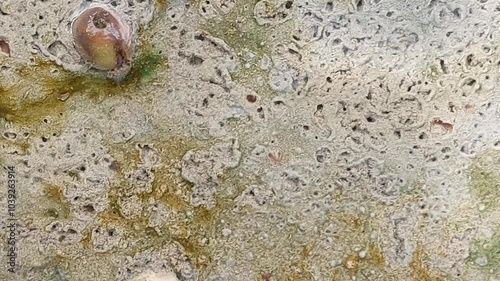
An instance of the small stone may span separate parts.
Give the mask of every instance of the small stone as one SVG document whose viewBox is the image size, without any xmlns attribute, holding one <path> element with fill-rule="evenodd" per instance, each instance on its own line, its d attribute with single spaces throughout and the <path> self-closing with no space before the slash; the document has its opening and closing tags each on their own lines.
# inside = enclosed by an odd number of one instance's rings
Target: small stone
<svg viewBox="0 0 500 281">
<path fill-rule="evenodd" d="M 260 65 L 260 69 L 262 70 L 266 70 L 270 68 L 271 64 L 271 59 L 269 57 L 265 56 L 261 59 Z"/>
<path fill-rule="evenodd" d="M 483 240 L 491 240 L 493 237 L 494 236 L 494 232 L 490 229 L 486 229 L 488 228 L 484 229 L 480 229 L 478 232 L 478 236 Z"/>
<path fill-rule="evenodd" d="M 232 231 L 229 229 L 223 229 L 222 232 L 222 236 L 225 237 L 229 237 L 227 236 L 231 235 Z"/>
<path fill-rule="evenodd" d="M 479 266 L 486 266 L 488 263 L 488 261 L 486 257 L 478 257 L 475 261 L 475 263 Z"/>
<path fill-rule="evenodd" d="M 64 93 L 60 95 L 59 95 L 58 99 L 61 101 L 65 101 L 69 98 L 70 94 L 68 93 Z"/>
<path fill-rule="evenodd" d="M 244 59 L 247 61 L 251 61 L 255 58 L 255 54 L 250 51 L 251 50 L 246 49 L 242 51 L 244 51 Z"/>
<path fill-rule="evenodd" d="M 229 266 L 233 266 L 237 263 L 236 262 L 233 258 L 227 258 L 224 262 L 225 265 Z"/>
<path fill-rule="evenodd" d="M 246 255 L 246 259 L 250 261 L 252 261 L 254 258 L 254 256 L 252 252 L 248 252 Z"/>
<path fill-rule="evenodd" d="M 361 258 L 365 258 L 367 253 L 365 252 L 367 251 L 362 250 L 364 251 L 360 251 L 358 254 L 359 257 Z"/>
<path fill-rule="evenodd" d="M 484 211 L 486 208 L 487 207 L 483 204 L 480 204 L 479 207 L 479 211 Z"/>
</svg>

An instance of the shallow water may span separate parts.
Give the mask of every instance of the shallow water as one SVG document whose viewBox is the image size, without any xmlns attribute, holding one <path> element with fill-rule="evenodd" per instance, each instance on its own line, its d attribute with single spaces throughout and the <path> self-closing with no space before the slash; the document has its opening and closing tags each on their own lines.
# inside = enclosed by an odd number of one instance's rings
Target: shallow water
<svg viewBox="0 0 500 281">
<path fill-rule="evenodd" d="M 500 280 L 500 196 L 500 144 L 498 80 L 499 4 L 492 0 L 414 1 L 389 0 L 253 1 L 244 0 L 184 1 L 137 0 L 91 1 L 115 11 L 133 32 L 130 62 L 116 33 L 95 39 L 86 55 L 75 46 L 72 22 L 90 3 L 58 0 L 34 1 L 0 0 L 0 181 L 1 255 L 0 280 L 131 280 L 219 280 Z"/>
</svg>

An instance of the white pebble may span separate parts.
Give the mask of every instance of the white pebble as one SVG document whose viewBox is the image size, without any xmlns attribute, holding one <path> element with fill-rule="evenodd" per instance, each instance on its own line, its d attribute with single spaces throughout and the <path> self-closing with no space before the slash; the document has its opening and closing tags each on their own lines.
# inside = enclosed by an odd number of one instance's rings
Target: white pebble
<svg viewBox="0 0 500 281">
<path fill-rule="evenodd" d="M 222 236 L 225 237 L 229 237 L 227 236 L 231 235 L 232 231 L 229 229 L 223 229 L 222 232 Z"/>
<path fill-rule="evenodd" d="M 367 251 L 362 250 L 364 251 L 360 251 L 358 254 L 359 257 L 361 258 L 365 258 L 367 253 L 365 252 Z"/>
<path fill-rule="evenodd" d="M 480 266 L 486 266 L 488 263 L 488 261 L 486 257 L 478 257 L 475 261 L 476 264 Z"/>
<path fill-rule="evenodd" d="M 58 99 L 62 101 L 64 101 L 68 99 L 70 95 L 70 93 L 64 93 L 60 95 L 59 95 Z"/>
<path fill-rule="evenodd" d="M 251 261 L 252 260 L 254 259 L 254 256 L 252 252 L 248 252 L 246 255 L 247 260 Z"/>
</svg>

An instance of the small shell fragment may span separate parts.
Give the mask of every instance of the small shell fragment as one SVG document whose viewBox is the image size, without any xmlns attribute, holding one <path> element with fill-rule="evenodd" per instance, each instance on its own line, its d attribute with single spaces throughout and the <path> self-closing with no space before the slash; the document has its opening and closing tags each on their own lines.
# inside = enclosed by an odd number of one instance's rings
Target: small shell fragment
<svg viewBox="0 0 500 281">
<path fill-rule="evenodd" d="M 62 93 L 64 94 L 60 94 L 58 97 L 59 100 L 61 101 L 65 101 L 69 98 L 70 94 L 68 93 Z"/>
<path fill-rule="evenodd" d="M 6 40 L 0 38 L 0 52 L 1 52 L 6 55 L 10 57 L 11 55 L 10 51 L 10 47 L 8 43 L 7 44 Z"/>
</svg>

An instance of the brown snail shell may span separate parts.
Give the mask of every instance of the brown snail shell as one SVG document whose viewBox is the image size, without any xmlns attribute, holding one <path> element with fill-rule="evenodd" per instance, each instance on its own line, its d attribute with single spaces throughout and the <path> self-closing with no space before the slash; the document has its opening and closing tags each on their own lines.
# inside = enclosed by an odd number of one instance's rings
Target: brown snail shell
<svg viewBox="0 0 500 281">
<path fill-rule="evenodd" d="M 95 69 L 102 70 L 110 70 L 129 69 L 132 59 L 133 54 L 132 29 L 122 15 L 107 5 L 94 5 L 86 8 L 76 17 L 72 23 L 72 33 L 75 47 L 82 58 L 90 63 Z"/>
</svg>

